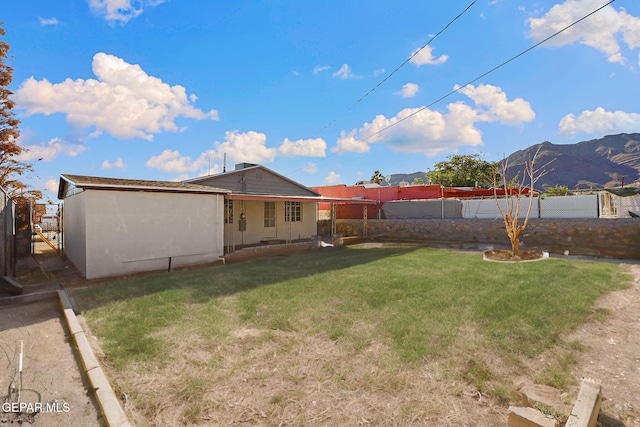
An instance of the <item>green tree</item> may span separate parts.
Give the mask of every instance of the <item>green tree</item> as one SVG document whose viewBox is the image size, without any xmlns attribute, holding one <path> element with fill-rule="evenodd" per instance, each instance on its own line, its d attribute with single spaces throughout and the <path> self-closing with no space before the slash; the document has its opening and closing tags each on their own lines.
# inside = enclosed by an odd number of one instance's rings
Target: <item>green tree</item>
<svg viewBox="0 0 640 427">
<path fill-rule="evenodd" d="M 558 184 L 557 183 L 554 187 L 550 187 L 545 190 L 545 196 L 563 196 L 572 195 L 569 191 L 567 186 L 558 186 Z"/>
<path fill-rule="evenodd" d="M 371 182 L 378 184 L 379 184 L 384 180 L 384 176 L 382 174 L 379 170 L 375 170 L 371 178 Z"/>
<path fill-rule="evenodd" d="M 10 45 L 0 39 L 0 184 L 16 202 L 22 199 L 38 199 L 42 197 L 41 191 L 31 190 L 17 178 L 33 171 L 33 165 L 17 158 L 24 150 L 17 142 L 20 134 L 18 126 L 20 122 L 15 118 L 13 110 L 15 104 L 9 97 L 14 93 L 7 88 L 13 79 L 13 68 L 7 65 L 6 61 Z M 2 27 L 3 22 L 0 22 L 0 36 L 5 36 L 6 32 Z"/>
<path fill-rule="evenodd" d="M 439 184 L 446 187 L 474 187 L 489 188 L 493 182 L 498 166 L 498 162 L 490 162 L 483 159 L 480 154 L 475 154 L 471 155 L 455 155 L 449 156 L 447 161 L 443 161 L 436 163 L 434 169 L 424 174 L 431 184 Z"/>
</svg>

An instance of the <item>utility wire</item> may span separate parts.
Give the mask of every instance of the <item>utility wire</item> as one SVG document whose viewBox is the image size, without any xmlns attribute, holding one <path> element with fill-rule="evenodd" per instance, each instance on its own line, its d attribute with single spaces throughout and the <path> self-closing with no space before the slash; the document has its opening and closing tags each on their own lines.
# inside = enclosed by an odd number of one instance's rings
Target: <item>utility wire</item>
<svg viewBox="0 0 640 427">
<path fill-rule="evenodd" d="M 368 136 L 357 141 L 364 141 L 387 130 L 388 129 L 406 120 L 456 93 L 480 79 L 490 74 L 544 43 L 553 38 L 599 11 L 614 2 L 616 0 L 611 0 L 606 4 L 593 11 L 541 41 L 491 69 L 461 86 L 456 87 L 450 92 L 407 116 Z"/>
<path fill-rule="evenodd" d="M 377 89 L 397 72 L 408 63 L 424 49 L 428 46 L 441 34 L 470 9 L 478 0 L 473 0 L 468 6 L 437 33 L 425 44 L 417 50 L 408 58 L 375 86 L 371 89 L 364 95 L 360 98 L 350 107 L 345 111 L 349 111 L 373 92 Z M 337 119 L 337 117 L 320 130 L 318 133 L 322 133 L 325 129 L 331 126 Z"/>
<path fill-rule="evenodd" d="M 418 49 L 383 79 L 346 109 L 342 115 L 335 118 L 328 123 L 317 132 L 315 133 L 318 135 L 322 134 L 326 129 L 330 127 L 342 116 L 353 109 L 353 108 L 381 86 L 389 79 L 408 63 L 424 49 L 428 46 L 441 34 L 470 9 L 478 0 L 473 0 L 466 8 L 444 26 L 440 31 L 430 38 L 428 42 L 423 45 Z M 274 159 L 269 165 L 274 163 L 281 158 L 286 157 L 294 148 Z"/>
<path fill-rule="evenodd" d="M 456 93 L 480 79 L 490 74 L 520 57 L 537 47 L 541 45 L 572 27 L 596 13 L 613 3 L 616 0 L 612 0 L 591 12 L 537 43 L 498 65 L 488 71 L 469 81 L 463 85 L 457 87 L 453 90 L 427 105 L 422 107 L 405 117 L 404 117 L 373 133 L 355 141 L 357 142 L 362 142 L 386 131 L 391 128 L 423 111 Z M 332 156 L 340 152 L 336 152 L 331 155 L 312 163 L 315 164 Z M 294 170 L 286 175 L 290 175 L 303 169 L 304 167 Z"/>
</svg>

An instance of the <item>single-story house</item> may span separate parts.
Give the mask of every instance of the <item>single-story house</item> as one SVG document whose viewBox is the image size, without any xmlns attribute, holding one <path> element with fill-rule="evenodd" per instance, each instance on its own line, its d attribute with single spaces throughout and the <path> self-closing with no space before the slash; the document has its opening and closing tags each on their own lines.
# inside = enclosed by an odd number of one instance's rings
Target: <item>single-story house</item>
<svg viewBox="0 0 640 427">
<path fill-rule="evenodd" d="M 87 279 L 119 275 L 213 262 L 224 254 L 224 213 L 225 197 L 230 191 L 214 187 L 177 182 L 119 179 L 62 174 L 57 197 L 64 201 L 63 220 L 64 253 Z"/>
<path fill-rule="evenodd" d="M 317 203 L 323 199 L 319 193 L 263 166 L 249 163 L 238 163 L 234 170 L 187 180 L 183 183 L 222 188 L 230 191 L 225 201 L 224 214 L 225 230 L 224 235 L 226 252 L 231 252 L 238 247 L 270 243 L 285 243 L 308 239 L 317 234 Z"/>
</svg>

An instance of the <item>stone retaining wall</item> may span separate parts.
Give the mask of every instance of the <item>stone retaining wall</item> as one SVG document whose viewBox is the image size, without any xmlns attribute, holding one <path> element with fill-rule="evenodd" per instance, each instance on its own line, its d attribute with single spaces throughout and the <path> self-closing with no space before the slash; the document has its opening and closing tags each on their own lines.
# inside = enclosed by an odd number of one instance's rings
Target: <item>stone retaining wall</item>
<svg viewBox="0 0 640 427">
<path fill-rule="evenodd" d="M 521 235 L 522 249 L 538 249 L 561 254 L 567 251 L 572 255 L 582 255 L 631 259 L 640 259 L 640 219 L 573 219 L 560 218 L 556 219 L 531 219 L 528 226 Z M 502 220 L 464 219 L 399 219 L 397 220 L 367 220 L 367 230 L 366 237 L 377 240 L 417 241 L 432 244 L 443 244 L 456 248 L 511 247 Z M 363 220 L 336 220 L 336 233 L 343 236 L 364 236 Z M 319 221 L 318 226 L 318 234 L 322 236 L 330 235 L 330 221 Z"/>
</svg>

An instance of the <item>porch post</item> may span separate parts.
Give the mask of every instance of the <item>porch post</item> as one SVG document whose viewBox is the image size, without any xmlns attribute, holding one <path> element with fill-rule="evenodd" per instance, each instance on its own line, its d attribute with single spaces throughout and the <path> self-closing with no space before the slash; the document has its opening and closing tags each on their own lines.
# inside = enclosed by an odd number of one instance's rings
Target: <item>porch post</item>
<svg viewBox="0 0 640 427">
<path fill-rule="evenodd" d="M 330 206 L 331 226 L 331 237 L 333 240 L 333 237 L 336 233 L 336 212 L 335 203 L 331 201 Z"/>
<path fill-rule="evenodd" d="M 368 206 L 369 205 L 365 204 L 363 206 L 363 237 L 367 237 L 368 235 L 368 213 L 367 215 Z"/>
</svg>

